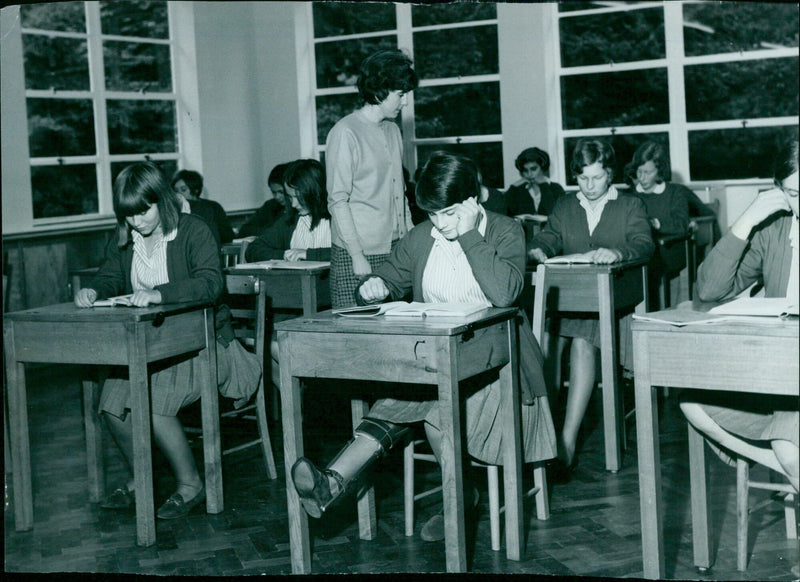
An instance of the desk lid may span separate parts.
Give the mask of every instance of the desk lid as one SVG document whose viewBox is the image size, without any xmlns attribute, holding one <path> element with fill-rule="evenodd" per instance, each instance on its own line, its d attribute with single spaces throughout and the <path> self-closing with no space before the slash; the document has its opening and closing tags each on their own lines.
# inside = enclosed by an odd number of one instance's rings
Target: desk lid
<svg viewBox="0 0 800 582">
<path fill-rule="evenodd" d="M 124 306 L 106 307 L 79 308 L 72 302 L 34 308 L 22 311 L 12 312 L 4 314 L 4 319 L 8 321 L 65 322 L 96 322 L 100 321 L 117 322 L 127 322 L 150 321 L 160 316 L 174 315 L 213 306 L 213 301 L 195 301 L 191 302 L 174 303 L 144 307 L 128 307 Z"/>
</svg>

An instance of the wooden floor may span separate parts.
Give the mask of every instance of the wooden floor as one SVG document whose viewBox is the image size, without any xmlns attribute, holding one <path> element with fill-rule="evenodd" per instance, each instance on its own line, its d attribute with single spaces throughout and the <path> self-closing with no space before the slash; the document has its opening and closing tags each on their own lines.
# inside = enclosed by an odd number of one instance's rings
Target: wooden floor
<svg viewBox="0 0 800 582">
<path fill-rule="evenodd" d="M 35 517 L 33 531 L 15 532 L 10 475 L 6 478 L 12 506 L 5 505 L 5 571 L 19 573 L 131 573 L 165 575 L 226 576 L 290 573 L 285 488 L 281 447 L 276 447 L 280 479 L 268 482 L 257 451 L 239 453 L 224 460 L 225 512 L 208 516 L 197 507 L 186 519 L 157 522 L 157 545 L 144 549 L 136 546 L 133 511 L 105 511 L 89 503 L 77 371 L 68 367 L 48 367 L 29 372 L 29 400 Z M 485 473 L 478 472 L 473 478 L 481 492 L 481 503 L 468 535 L 471 571 L 483 573 L 523 573 L 543 576 L 642 577 L 639 507 L 633 420 L 629 422 L 629 437 L 622 470 L 617 475 L 605 472 L 596 398 L 591 405 L 578 467 L 571 483 L 551 486 L 551 519 L 539 522 L 531 505 L 526 504 L 527 542 L 523 559 L 517 563 L 490 549 Z M 711 484 L 716 563 L 710 574 L 698 576 L 692 564 L 685 423 L 680 416 L 673 396 L 663 408 L 662 439 L 667 577 L 671 579 L 742 580 L 792 580 L 791 567 L 798 563 L 798 543 L 785 539 L 782 506 L 766 492 L 753 491 L 750 504 L 765 504 L 750 520 L 750 561 L 747 573 L 736 572 L 734 470 L 711 458 Z M 375 541 L 359 541 L 353 503 L 349 499 L 321 521 L 311 520 L 314 539 L 313 568 L 316 573 L 366 573 L 439 572 L 444 571 L 444 544 L 422 542 L 418 535 L 423 521 L 438 510 L 436 494 L 420 504 L 415 535 L 407 538 L 403 532 L 401 455 L 398 451 L 383 460 L 376 470 L 380 533 Z M 307 455 L 321 461 L 328 460 L 349 436 L 349 413 L 344 402 L 329 396 L 329 402 L 308 407 Z M 156 500 L 158 504 L 171 493 L 175 484 L 161 457 L 156 456 Z M 124 482 L 125 473 L 121 458 L 109 441 L 106 448 L 108 485 Z M 417 481 L 435 483 L 438 474 L 431 464 L 423 463 Z M 273 426 L 273 443 L 280 443 L 280 426 Z M 196 456 L 201 461 L 202 446 L 194 441 Z M 241 428 L 223 434 L 233 440 Z"/>
</svg>

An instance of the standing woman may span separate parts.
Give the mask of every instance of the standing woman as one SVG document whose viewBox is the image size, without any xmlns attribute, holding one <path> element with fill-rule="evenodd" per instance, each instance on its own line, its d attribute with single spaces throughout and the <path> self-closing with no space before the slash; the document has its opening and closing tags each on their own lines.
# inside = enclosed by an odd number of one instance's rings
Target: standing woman
<svg viewBox="0 0 800 582">
<path fill-rule="evenodd" d="M 328 205 L 332 221 L 331 274 L 331 297 L 333 309 L 355 304 L 354 291 L 360 278 L 370 273 L 387 259 L 394 243 L 405 235 L 414 226 L 404 191 L 405 186 L 402 163 L 402 140 L 399 128 L 394 120 L 406 102 L 406 94 L 417 87 L 418 80 L 410 59 L 398 50 L 381 50 L 367 57 L 361 64 L 358 88 L 362 106 L 336 123 L 327 137 L 326 154 Z"/>
<path fill-rule="evenodd" d="M 644 204 L 637 197 L 621 196 L 613 185 L 615 154 L 613 148 L 603 141 L 582 139 L 577 144 L 573 154 L 570 168 L 580 188 L 577 193 L 563 196 L 556 203 L 545 227 L 531 242 L 528 254 L 530 259 L 543 262 L 549 257 L 579 253 L 588 253 L 595 264 L 608 264 L 630 260 L 649 259 L 655 250 Z M 599 322 L 596 317 L 562 317 L 558 322 L 558 335 L 571 339 L 569 383 L 565 418 L 559 441 L 560 476 L 567 478 L 577 458 L 575 454 L 579 430 L 595 383 L 596 360 L 600 342 Z M 630 338 L 628 319 L 624 318 L 620 323 L 620 360 L 624 362 L 629 350 L 624 349 Z M 556 378 L 556 388 L 560 387 L 560 378 Z"/>
<path fill-rule="evenodd" d="M 557 199 L 565 192 L 560 185 L 549 180 L 550 159 L 548 153 L 536 147 L 531 147 L 522 151 L 515 161 L 515 165 L 521 175 L 521 179 L 513 185 L 509 187 L 506 193 L 507 207 L 507 215 L 516 216 L 522 214 L 530 214 L 549 215 L 553 208 Z"/>
<path fill-rule="evenodd" d="M 222 293 L 223 281 L 217 244 L 208 225 L 199 217 L 181 212 L 181 201 L 159 169 L 151 163 L 135 163 L 122 170 L 114 182 L 113 205 L 117 221 L 117 237 L 108 244 L 104 263 L 90 285 L 77 292 L 74 302 L 78 307 L 89 308 L 95 300 L 126 293 L 132 295 L 131 304 L 136 307 L 187 301 L 216 301 Z M 155 441 L 166 457 L 175 475 L 177 489 L 156 512 L 161 520 L 182 517 L 205 498 L 204 486 L 177 414 L 179 410 L 200 398 L 201 386 L 193 380 L 202 372 L 201 355 L 170 358 L 156 364 L 150 378 L 152 424 Z M 248 398 L 256 391 L 261 371 L 257 358 L 248 352 L 235 340 L 227 307 L 219 306 L 216 317 L 218 380 L 222 394 Z M 130 384 L 126 374 L 114 370 L 103 385 L 99 408 L 130 467 L 133 456 L 130 410 Z M 117 488 L 100 503 L 102 508 L 117 509 L 130 507 L 136 502 L 132 477 L 128 483 Z"/>
</svg>

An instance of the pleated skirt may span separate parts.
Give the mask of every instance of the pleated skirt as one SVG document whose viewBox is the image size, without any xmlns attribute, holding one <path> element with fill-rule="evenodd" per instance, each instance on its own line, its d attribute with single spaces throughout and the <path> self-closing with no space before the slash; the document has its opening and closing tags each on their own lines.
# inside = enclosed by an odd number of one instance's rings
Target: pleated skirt
<svg viewBox="0 0 800 582">
<path fill-rule="evenodd" d="M 587 314 L 587 317 L 554 317 L 548 319 L 548 330 L 554 335 L 572 338 L 580 338 L 584 339 L 599 349 L 601 348 L 601 336 L 598 315 Z M 633 372 L 633 351 L 631 326 L 632 314 L 627 314 L 617 320 L 619 364 L 629 371 Z"/>
<path fill-rule="evenodd" d="M 797 397 L 748 394 L 722 393 L 686 393 L 685 398 L 699 403 L 707 414 L 721 427 L 731 433 L 750 440 L 770 441 L 777 439 L 790 441 L 796 446 L 800 446 L 800 401 Z"/>
</svg>

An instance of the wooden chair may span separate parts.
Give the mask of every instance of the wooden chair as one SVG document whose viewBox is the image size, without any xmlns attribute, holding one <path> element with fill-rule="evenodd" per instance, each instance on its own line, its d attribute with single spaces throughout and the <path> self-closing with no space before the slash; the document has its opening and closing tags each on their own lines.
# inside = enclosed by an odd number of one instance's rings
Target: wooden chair
<svg viewBox="0 0 800 582">
<path fill-rule="evenodd" d="M 694 252 L 694 241 L 692 232 L 688 232 L 683 235 L 663 236 L 657 237 L 656 241 L 658 245 L 657 252 L 663 255 L 673 248 L 678 245 L 682 245 L 684 250 L 688 282 L 688 298 L 692 300 L 694 282 L 696 273 L 696 267 L 692 258 Z M 657 309 L 668 309 L 672 305 L 670 283 L 672 277 L 676 275 L 677 271 L 665 271 L 661 273 L 658 290 L 658 297 L 659 305 Z"/>
<path fill-rule="evenodd" d="M 247 348 L 255 353 L 262 364 L 263 373 L 253 401 L 244 407 L 220 413 L 221 419 L 242 419 L 256 422 L 259 434 L 258 438 L 227 448 L 223 447 L 223 457 L 251 447 L 260 445 L 268 478 L 277 479 L 277 472 L 270 437 L 265 404 L 264 375 L 268 369 L 264 364 L 269 355 L 265 353 L 265 339 L 269 323 L 267 319 L 266 307 L 260 299 L 257 278 L 248 276 L 226 275 L 226 292 L 234 306 L 231 311 L 236 338 Z M 236 306 L 234 300 L 243 299 L 253 299 L 248 307 Z M 187 432 L 197 432 L 198 429 L 186 427 Z"/>
</svg>

